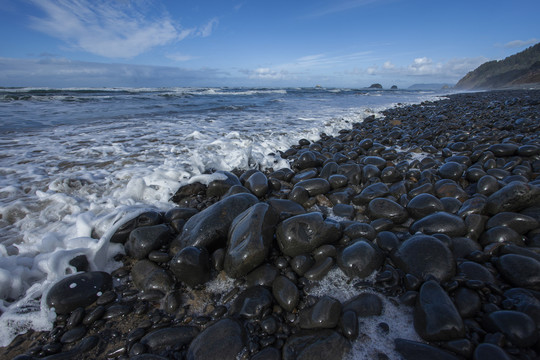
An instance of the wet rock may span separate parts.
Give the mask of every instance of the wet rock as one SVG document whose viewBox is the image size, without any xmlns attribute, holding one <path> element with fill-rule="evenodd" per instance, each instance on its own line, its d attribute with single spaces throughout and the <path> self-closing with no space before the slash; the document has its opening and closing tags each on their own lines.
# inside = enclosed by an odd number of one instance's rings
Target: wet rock
<svg viewBox="0 0 540 360">
<path fill-rule="evenodd" d="M 341 236 L 341 230 L 339 224 L 328 220 L 324 220 L 320 213 L 317 212 L 313 213 L 309 213 L 292 217 L 285 220 L 278 225 L 276 232 L 276 236 L 278 244 L 282 252 L 288 256 L 294 256 L 313 251 L 316 248 L 324 244 L 330 244 L 336 242 Z"/>
<path fill-rule="evenodd" d="M 281 352 L 277 349 L 273 347 L 267 347 L 257 353 L 252 357 L 251 356 L 250 360 L 281 360 Z"/>
<path fill-rule="evenodd" d="M 237 194 L 228 197 L 220 201 L 191 217 L 184 226 L 181 234 L 171 243 L 170 252 L 175 254 L 183 248 L 189 246 L 206 247 L 208 251 L 213 251 L 221 247 L 225 247 L 228 232 L 231 224 L 236 217 L 254 204 L 258 203 L 258 199 L 254 195 L 248 194 Z"/>
<path fill-rule="evenodd" d="M 417 333 L 426 341 L 446 341 L 459 338 L 465 335 L 465 328 L 459 313 L 447 294 L 436 281 L 431 280 L 426 282 L 421 286 L 414 312 L 414 326 Z"/>
<path fill-rule="evenodd" d="M 112 278 L 108 273 L 95 271 L 73 275 L 63 279 L 54 284 L 47 295 L 46 302 L 49 307 L 54 308 L 57 314 L 66 314 L 80 307 L 85 307 L 97 300 L 100 295 L 106 291 L 111 290 L 112 286 Z"/>
<path fill-rule="evenodd" d="M 234 219 L 229 231 L 227 248 L 224 260 L 224 270 L 230 277 L 237 278 L 243 276 L 263 263 L 269 252 L 273 241 L 275 229 L 278 222 L 278 215 L 271 206 L 265 203 L 258 203 L 245 211 Z"/>
<path fill-rule="evenodd" d="M 270 199 L 266 202 L 281 216 L 284 215 L 293 216 L 307 213 L 306 210 L 298 203 L 290 200 L 284 199 Z"/>
<path fill-rule="evenodd" d="M 246 277 L 246 283 L 248 287 L 259 285 L 271 287 L 275 278 L 278 274 L 278 270 L 273 266 L 267 263 L 266 263 L 251 271 Z"/>
<path fill-rule="evenodd" d="M 516 311 L 504 310 L 492 312 L 485 317 L 483 323 L 485 330 L 492 332 L 502 332 L 513 345 L 520 347 L 529 347 L 535 344 L 538 340 L 538 336 L 536 324 L 531 317 L 524 313 Z"/>
<path fill-rule="evenodd" d="M 337 174 L 333 174 L 328 177 L 328 181 L 332 189 L 337 189 L 345 187 L 348 183 L 348 179 L 345 175 Z M 321 178 L 322 176 L 322 171 L 321 173 Z"/>
<path fill-rule="evenodd" d="M 465 201 L 458 211 L 457 215 L 465 219 L 468 215 L 475 214 L 483 214 L 485 207 L 487 201 L 485 197 L 481 196 L 475 196 Z"/>
<path fill-rule="evenodd" d="M 487 283 L 495 283 L 495 279 L 492 273 L 485 267 L 477 263 L 470 261 L 465 261 L 458 265 L 457 273 L 461 275 L 465 276 L 466 279 L 473 280 L 478 280 Z"/>
<path fill-rule="evenodd" d="M 169 227 L 163 223 L 158 225 L 135 228 L 130 234 L 128 239 L 125 244 L 126 253 L 131 257 L 138 260 L 145 258 L 151 251 L 156 250 L 167 244 L 170 240 L 171 233 Z"/>
<path fill-rule="evenodd" d="M 326 179 L 318 178 L 313 178 L 298 182 L 295 186 L 299 186 L 302 187 L 308 191 L 309 196 L 315 196 L 321 194 L 326 194 L 331 188 L 329 183 Z"/>
<path fill-rule="evenodd" d="M 411 199 L 407 205 L 407 210 L 410 215 L 415 219 L 420 219 L 431 214 L 445 210 L 442 203 L 437 197 L 427 193 L 423 193 L 418 195 Z"/>
<path fill-rule="evenodd" d="M 496 226 L 489 229 L 482 234 L 479 241 L 482 246 L 486 246 L 490 244 L 499 243 L 510 243 L 515 244 L 520 246 L 524 246 L 524 242 L 522 236 L 518 233 L 510 228 L 505 226 Z"/>
<path fill-rule="evenodd" d="M 467 232 L 467 228 L 463 219 L 458 216 L 445 212 L 437 212 L 413 222 L 410 227 L 410 232 L 413 234 L 419 232 L 430 235 L 440 233 L 445 234 L 451 237 L 464 236 Z"/>
<path fill-rule="evenodd" d="M 407 273 L 412 274 L 421 279 L 431 275 L 440 281 L 445 281 L 451 278 L 455 272 L 455 264 L 452 253 L 447 246 L 435 237 L 421 234 L 415 235 L 404 241 L 395 253 L 390 256 L 398 267 Z"/>
<path fill-rule="evenodd" d="M 215 180 L 209 183 L 205 194 L 209 197 L 220 197 L 224 195 L 231 187 L 237 185 L 241 185 L 241 183 L 237 176 L 227 171 L 217 171 L 216 174 L 220 174 L 224 175 L 225 179 Z"/>
<path fill-rule="evenodd" d="M 341 313 L 341 305 L 339 301 L 328 296 L 323 296 L 311 307 L 300 311 L 299 318 L 299 326 L 303 329 L 333 328 L 338 324 Z"/>
<path fill-rule="evenodd" d="M 498 346 L 494 344 L 488 343 L 482 343 L 476 347 L 473 357 L 474 360 L 513 360 L 503 349 Z"/>
<path fill-rule="evenodd" d="M 356 210 L 355 209 L 352 205 L 344 204 L 336 204 L 332 209 L 334 215 L 342 218 L 349 219 L 353 219 Z"/>
<path fill-rule="evenodd" d="M 267 177 L 261 172 L 257 171 L 249 177 L 245 183 L 245 187 L 249 190 L 256 196 L 260 198 L 267 194 L 269 189 Z"/>
<path fill-rule="evenodd" d="M 510 212 L 519 211 L 540 202 L 540 187 L 528 184 L 518 181 L 513 181 L 491 195 L 488 198 L 486 206 L 486 211 L 490 214 L 494 215 L 501 212 L 506 211 Z"/>
<path fill-rule="evenodd" d="M 463 202 L 468 199 L 468 194 L 456 183 L 452 180 L 448 179 L 444 179 L 437 182 L 434 187 L 435 195 L 442 200 L 442 199 L 447 197 L 449 198 L 453 198 L 459 201 L 459 202 Z"/>
<path fill-rule="evenodd" d="M 374 183 L 364 188 L 359 195 L 355 196 L 353 200 L 353 204 L 361 205 L 368 204 L 372 200 L 378 198 L 387 196 L 389 193 L 389 189 L 387 185 L 383 183 Z"/>
<path fill-rule="evenodd" d="M 477 192 L 483 195 L 488 196 L 489 196 L 499 190 L 500 186 L 498 180 L 494 177 L 490 175 L 485 175 L 478 180 L 476 188 L 477 188 Z"/>
<path fill-rule="evenodd" d="M 205 283 L 210 279 L 210 257 L 206 249 L 193 246 L 188 246 L 178 252 L 169 263 L 169 267 L 177 279 L 192 287 Z"/>
<path fill-rule="evenodd" d="M 496 266 L 502 276 L 513 285 L 517 287 L 522 287 L 534 290 L 540 290 L 540 262 L 532 258 L 526 256 L 514 254 L 508 254 L 500 257 L 496 262 Z"/>
<path fill-rule="evenodd" d="M 236 321 L 228 318 L 219 321 L 207 328 L 192 341 L 187 352 L 187 360 L 236 360 L 239 354 L 245 346 L 245 334 L 242 326 Z"/>
<path fill-rule="evenodd" d="M 341 270 L 348 276 L 352 278 L 355 277 L 364 278 L 370 275 L 370 274 L 381 266 L 385 259 L 383 253 L 374 245 L 370 242 L 364 240 L 360 240 L 346 247 L 341 251 L 339 253 L 337 259 L 337 263 Z"/>
<path fill-rule="evenodd" d="M 190 326 L 180 326 L 176 327 L 170 327 L 156 330 L 144 335 L 139 342 L 145 345 L 153 352 L 157 353 L 161 350 L 168 348 L 172 349 L 177 348 L 179 349 L 186 345 L 190 344 L 193 339 L 198 335 L 199 331 L 196 327 Z"/>
<path fill-rule="evenodd" d="M 272 305 L 273 297 L 269 290 L 262 286 L 253 286 L 240 293 L 230 308 L 228 313 L 232 316 L 237 316 L 250 319 L 259 317 L 262 313 Z"/>
<path fill-rule="evenodd" d="M 368 212 L 371 218 L 376 219 L 382 218 L 391 220 L 394 224 L 400 224 L 404 222 L 408 219 L 408 214 L 404 207 L 392 200 L 384 198 L 377 198 L 369 202 L 368 208 Z"/>
<path fill-rule="evenodd" d="M 351 310 L 343 311 L 340 321 L 340 329 L 342 333 L 347 339 L 351 340 L 355 340 L 358 336 L 359 332 L 358 325 L 358 319 L 356 313 Z"/>
<path fill-rule="evenodd" d="M 291 259 L 290 264 L 291 267 L 294 272 L 300 276 L 302 276 L 311 268 L 312 268 L 315 263 L 315 260 L 310 255 L 306 254 L 300 254 L 302 255 L 298 255 Z"/>
<path fill-rule="evenodd" d="M 173 287 L 174 283 L 168 272 L 149 260 L 140 260 L 134 264 L 131 273 L 133 282 L 137 289 L 144 291 L 150 291 L 157 290 L 164 294 L 168 293 Z"/>
<path fill-rule="evenodd" d="M 272 287 L 272 292 L 276 300 L 281 307 L 285 310 L 289 312 L 293 311 L 296 307 L 299 300 L 300 294 L 298 289 L 293 282 L 286 277 L 282 276 L 278 276 L 274 281 Z"/>
<path fill-rule="evenodd" d="M 146 226 L 150 226 L 160 224 L 162 221 L 161 214 L 157 212 L 153 211 L 149 211 L 141 214 L 134 219 L 128 221 L 121 225 L 111 237 L 110 242 L 115 243 L 125 243 L 128 238 L 130 233 L 136 228 Z"/>
<path fill-rule="evenodd" d="M 462 176 L 464 171 L 464 167 L 462 164 L 455 162 L 451 161 L 442 165 L 438 170 L 438 172 L 441 177 L 441 178 L 454 180 L 455 181 L 459 180 Z"/>
<path fill-rule="evenodd" d="M 377 235 L 374 228 L 370 224 L 358 222 L 354 222 L 346 227 L 342 233 L 352 239 L 364 238 L 371 241 L 374 240 Z"/>
<path fill-rule="evenodd" d="M 473 290 L 466 288 L 460 287 L 454 294 L 454 303 L 458 312 L 462 318 L 468 318 L 476 316 L 480 310 L 482 305 L 481 299 L 477 292 Z"/>
<path fill-rule="evenodd" d="M 491 145 L 488 149 L 488 151 L 491 151 L 495 156 L 500 157 L 511 156 L 517 153 L 519 147 L 515 144 L 507 143 L 498 143 L 500 144 L 495 144 Z"/>
<path fill-rule="evenodd" d="M 497 226 L 504 226 L 512 229 L 520 234 L 524 234 L 540 226 L 537 220 L 529 216 L 523 214 L 512 212 L 502 212 L 493 216 L 488 220 L 486 224 L 486 228 L 489 229 L 493 228 Z"/>
<path fill-rule="evenodd" d="M 64 344 L 68 344 L 73 343 L 81 339 L 86 335 L 87 331 L 86 327 L 82 326 L 78 326 L 65 332 L 62 336 L 60 340 L 60 342 Z"/>
<path fill-rule="evenodd" d="M 383 304 L 381 299 L 378 295 L 371 293 L 362 293 L 345 302 L 342 307 L 343 314 L 348 311 L 353 311 L 357 317 L 361 317 L 378 316 L 382 314 L 383 308 Z"/>
<path fill-rule="evenodd" d="M 456 237 L 451 239 L 451 249 L 455 259 L 461 258 L 465 258 L 474 251 L 481 251 L 482 247 L 475 241 L 469 238 L 465 237 Z"/>
<path fill-rule="evenodd" d="M 282 360 L 317 360 L 340 359 L 350 350 L 351 345 L 345 338 L 335 331 L 327 329 L 321 330 L 304 330 L 289 337 L 283 347 L 282 354 Z"/>
<path fill-rule="evenodd" d="M 292 166 L 295 168 L 302 170 L 304 169 L 316 167 L 321 165 L 321 162 L 317 157 L 314 152 L 310 151 L 306 151 L 302 153 L 301 153 L 295 161 L 294 161 Z"/>
<path fill-rule="evenodd" d="M 304 276 L 309 280 L 320 280 L 325 277 L 335 264 L 333 258 L 328 256 L 329 257 L 319 259 L 309 270 L 305 272 Z"/>
<path fill-rule="evenodd" d="M 450 353 L 433 346 L 427 344 L 404 339 L 399 339 L 399 338 L 395 340 L 395 348 L 398 353 L 403 357 L 403 360 L 431 360 L 435 359 L 440 360 L 459 360 L 460 358 Z"/>
<path fill-rule="evenodd" d="M 198 182 L 193 182 L 195 183 L 188 184 L 181 186 L 171 198 L 170 201 L 178 204 L 184 199 L 191 196 L 196 195 L 201 195 L 206 193 L 207 186 L 204 185 Z"/>
</svg>

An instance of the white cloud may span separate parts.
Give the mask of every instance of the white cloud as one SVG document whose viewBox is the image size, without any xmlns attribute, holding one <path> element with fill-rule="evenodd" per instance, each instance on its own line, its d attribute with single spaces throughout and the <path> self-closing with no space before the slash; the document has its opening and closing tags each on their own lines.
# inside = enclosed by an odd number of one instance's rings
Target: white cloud
<svg viewBox="0 0 540 360">
<path fill-rule="evenodd" d="M 62 1 L 44 0 L 31 0 L 35 6 L 41 9 L 45 13 L 43 17 L 31 17 L 31 26 L 35 29 L 62 40 L 75 47 L 94 54 L 110 58 L 131 58 L 147 51 L 157 46 L 161 46 L 182 40 L 193 33 L 195 29 L 184 29 L 171 20 L 169 16 L 165 13 L 155 18 L 148 18 L 146 9 L 137 7 L 136 3 L 115 1 L 97 0 L 66 0 Z"/>
<path fill-rule="evenodd" d="M 395 65 L 390 62 L 391 61 L 386 61 L 383 65 L 383 69 L 385 69 L 390 70 L 395 68 Z"/>
<path fill-rule="evenodd" d="M 511 41 L 503 45 L 503 47 L 508 48 L 519 48 L 524 47 L 529 45 L 533 45 L 539 42 L 540 42 L 540 39 L 532 38 L 528 40 L 517 40 Z"/>
<path fill-rule="evenodd" d="M 285 70 L 281 69 L 277 70 L 265 67 L 261 67 L 254 70 L 241 70 L 241 72 L 247 75 L 251 79 L 258 79 L 277 80 L 281 80 L 286 78 L 289 73 Z"/>
<path fill-rule="evenodd" d="M 174 53 L 176 54 L 169 54 L 165 56 L 171 60 L 179 62 L 188 61 L 196 58 L 196 57 L 189 55 L 178 53 Z"/>
<path fill-rule="evenodd" d="M 217 26 L 219 21 L 217 18 L 213 18 L 205 25 L 199 30 L 197 34 L 202 37 L 207 37 L 211 35 L 213 31 L 213 29 Z"/>
</svg>

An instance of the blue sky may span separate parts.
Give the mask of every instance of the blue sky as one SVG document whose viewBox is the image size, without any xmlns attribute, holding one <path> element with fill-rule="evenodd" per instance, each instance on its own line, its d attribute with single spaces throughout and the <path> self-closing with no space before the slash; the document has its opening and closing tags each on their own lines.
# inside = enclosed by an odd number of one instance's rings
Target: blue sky
<svg viewBox="0 0 540 360">
<path fill-rule="evenodd" d="M 45 86 L 56 87 L 115 86 L 305 86 L 364 87 L 377 82 L 388 88 L 394 84 L 404 87 L 417 83 L 453 83 L 485 61 L 504 58 L 540 42 L 540 0 L 473 1 L 407 0 L 312 0 L 308 1 L 212 0 L 0 0 L 0 86 Z"/>
</svg>

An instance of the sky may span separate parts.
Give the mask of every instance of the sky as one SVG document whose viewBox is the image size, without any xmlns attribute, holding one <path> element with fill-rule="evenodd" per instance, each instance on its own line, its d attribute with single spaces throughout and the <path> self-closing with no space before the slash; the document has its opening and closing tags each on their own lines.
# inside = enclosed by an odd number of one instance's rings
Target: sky
<svg viewBox="0 0 540 360">
<path fill-rule="evenodd" d="M 540 0 L 477 0 L 271 0 L 195 0 L 0 0 L 0 86 L 73 87 L 150 87 L 237 86 L 282 87 L 295 86 L 366 87 L 374 83 L 390 86 L 406 87 L 418 83 L 441 83 L 454 84 L 467 73 L 487 60 L 500 60 L 540 42 Z"/>
</svg>

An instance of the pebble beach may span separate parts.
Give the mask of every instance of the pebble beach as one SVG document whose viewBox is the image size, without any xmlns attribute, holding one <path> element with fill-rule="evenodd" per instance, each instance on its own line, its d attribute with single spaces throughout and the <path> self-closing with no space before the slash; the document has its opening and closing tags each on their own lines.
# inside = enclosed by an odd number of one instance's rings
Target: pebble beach
<svg viewBox="0 0 540 360">
<path fill-rule="evenodd" d="M 114 258 L 123 265 L 111 273 L 92 270 L 83 254 L 69 261 L 78 272 L 56 283 L 45 296 L 47 305 L 57 313 L 52 331 L 27 331 L 0 350 L 1 359 L 252 359 L 256 360 L 329 359 L 538 359 L 540 355 L 540 99 L 540 90 L 503 90 L 446 95 L 439 100 L 395 107 L 368 117 L 333 136 L 320 132 L 318 140 L 303 139 L 285 151 L 275 152 L 290 167 L 220 171 L 180 187 L 169 201 L 176 206 L 162 211 L 147 211 L 134 218 L 118 220 L 110 242 L 123 245 L 124 252 Z M 93 229 L 93 238 L 99 239 L 107 229 Z"/>
</svg>

